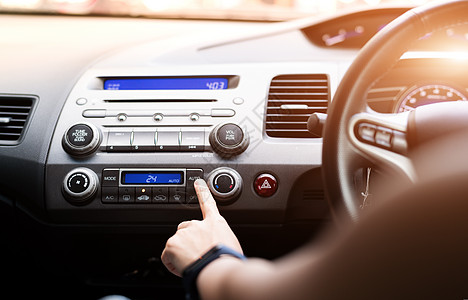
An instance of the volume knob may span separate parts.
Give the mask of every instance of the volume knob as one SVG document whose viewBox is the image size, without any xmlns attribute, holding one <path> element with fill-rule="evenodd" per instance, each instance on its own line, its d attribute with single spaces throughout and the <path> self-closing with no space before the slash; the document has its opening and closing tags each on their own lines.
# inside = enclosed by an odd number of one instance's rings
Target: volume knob
<svg viewBox="0 0 468 300">
<path fill-rule="evenodd" d="M 233 123 L 227 123 L 223 124 L 220 124 L 213 129 L 210 134 L 209 139 L 211 145 L 214 151 L 218 153 L 221 156 L 225 157 L 229 157 L 237 155 L 245 151 L 249 144 L 249 138 L 247 133 L 239 126 Z"/>
<path fill-rule="evenodd" d="M 65 151 L 71 155 L 78 156 L 82 156 L 87 155 L 95 151 L 99 147 L 101 139 L 101 135 L 98 129 L 94 125 L 86 123 L 80 123 L 72 126 L 66 131 L 63 137 L 62 141 L 62 145 Z"/>
</svg>

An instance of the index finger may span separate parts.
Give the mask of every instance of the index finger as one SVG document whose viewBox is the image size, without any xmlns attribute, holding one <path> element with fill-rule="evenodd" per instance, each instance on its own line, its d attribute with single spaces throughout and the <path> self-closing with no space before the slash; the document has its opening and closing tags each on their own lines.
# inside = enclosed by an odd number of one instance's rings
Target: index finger
<svg viewBox="0 0 468 300">
<path fill-rule="evenodd" d="M 195 191 L 196 191 L 199 202 L 200 207 L 203 215 L 203 219 L 205 219 L 212 216 L 219 215 L 219 212 L 215 201 L 206 183 L 203 179 L 197 179 L 194 184 Z"/>
</svg>

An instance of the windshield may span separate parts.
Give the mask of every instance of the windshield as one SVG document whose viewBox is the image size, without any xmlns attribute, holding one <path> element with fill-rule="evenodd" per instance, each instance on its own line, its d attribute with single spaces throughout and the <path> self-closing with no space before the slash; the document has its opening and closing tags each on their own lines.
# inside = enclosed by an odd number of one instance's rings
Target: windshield
<svg viewBox="0 0 468 300">
<path fill-rule="evenodd" d="M 121 16 L 165 18 L 186 18 L 267 21 L 281 21 L 322 14 L 331 14 L 359 7 L 374 7 L 394 5 L 412 6 L 422 4 L 429 1 L 421 0 L 402 1 L 398 0 L 266 0 L 125 0 L 4 0 L 0 0 L 0 12 L 62 14 Z"/>
</svg>

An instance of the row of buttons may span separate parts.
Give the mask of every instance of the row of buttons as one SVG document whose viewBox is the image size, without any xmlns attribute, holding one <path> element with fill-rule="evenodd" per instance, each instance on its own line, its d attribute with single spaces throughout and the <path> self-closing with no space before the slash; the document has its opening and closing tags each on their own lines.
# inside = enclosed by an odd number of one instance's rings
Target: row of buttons
<svg viewBox="0 0 468 300">
<path fill-rule="evenodd" d="M 115 151 L 204 151 L 205 147 L 205 130 L 178 130 L 158 129 L 151 131 L 136 130 L 130 131 L 109 131 L 108 134 L 106 150 L 110 152 Z"/>
<path fill-rule="evenodd" d="M 102 203 L 164 203 L 195 204 L 199 202 L 195 191 L 193 188 L 163 187 L 153 187 L 141 188 L 125 187 L 121 188 L 113 187 L 102 187 L 101 199 Z"/>
<path fill-rule="evenodd" d="M 405 153 L 407 148 L 406 135 L 402 132 L 384 127 L 371 124 L 367 123 L 360 123 L 357 128 L 357 134 L 359 139 L 365 143 L 377 146 L 391 150 L 400 153 Z"/>
</svg>

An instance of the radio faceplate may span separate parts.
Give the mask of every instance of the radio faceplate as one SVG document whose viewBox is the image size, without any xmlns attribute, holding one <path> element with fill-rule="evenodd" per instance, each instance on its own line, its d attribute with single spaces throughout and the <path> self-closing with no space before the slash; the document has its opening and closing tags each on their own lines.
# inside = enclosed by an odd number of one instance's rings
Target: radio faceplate
<svg viewBox="0 0 468 300">
<path fill-rule="evenodd" d="M 185 169 L 181 168 L 177 169 L 142 169 L 138 168 L 126 169 L 112 169 L 102 169 L 102 177 L 101 202 L 105 204 L 110 203 L 147 203 L 162 204 L 162 203 L 185 204 L 196 204 L 198 201 L 194 187 L 195 180 L 204 177 L 203 169 Z"/>
</svg>

